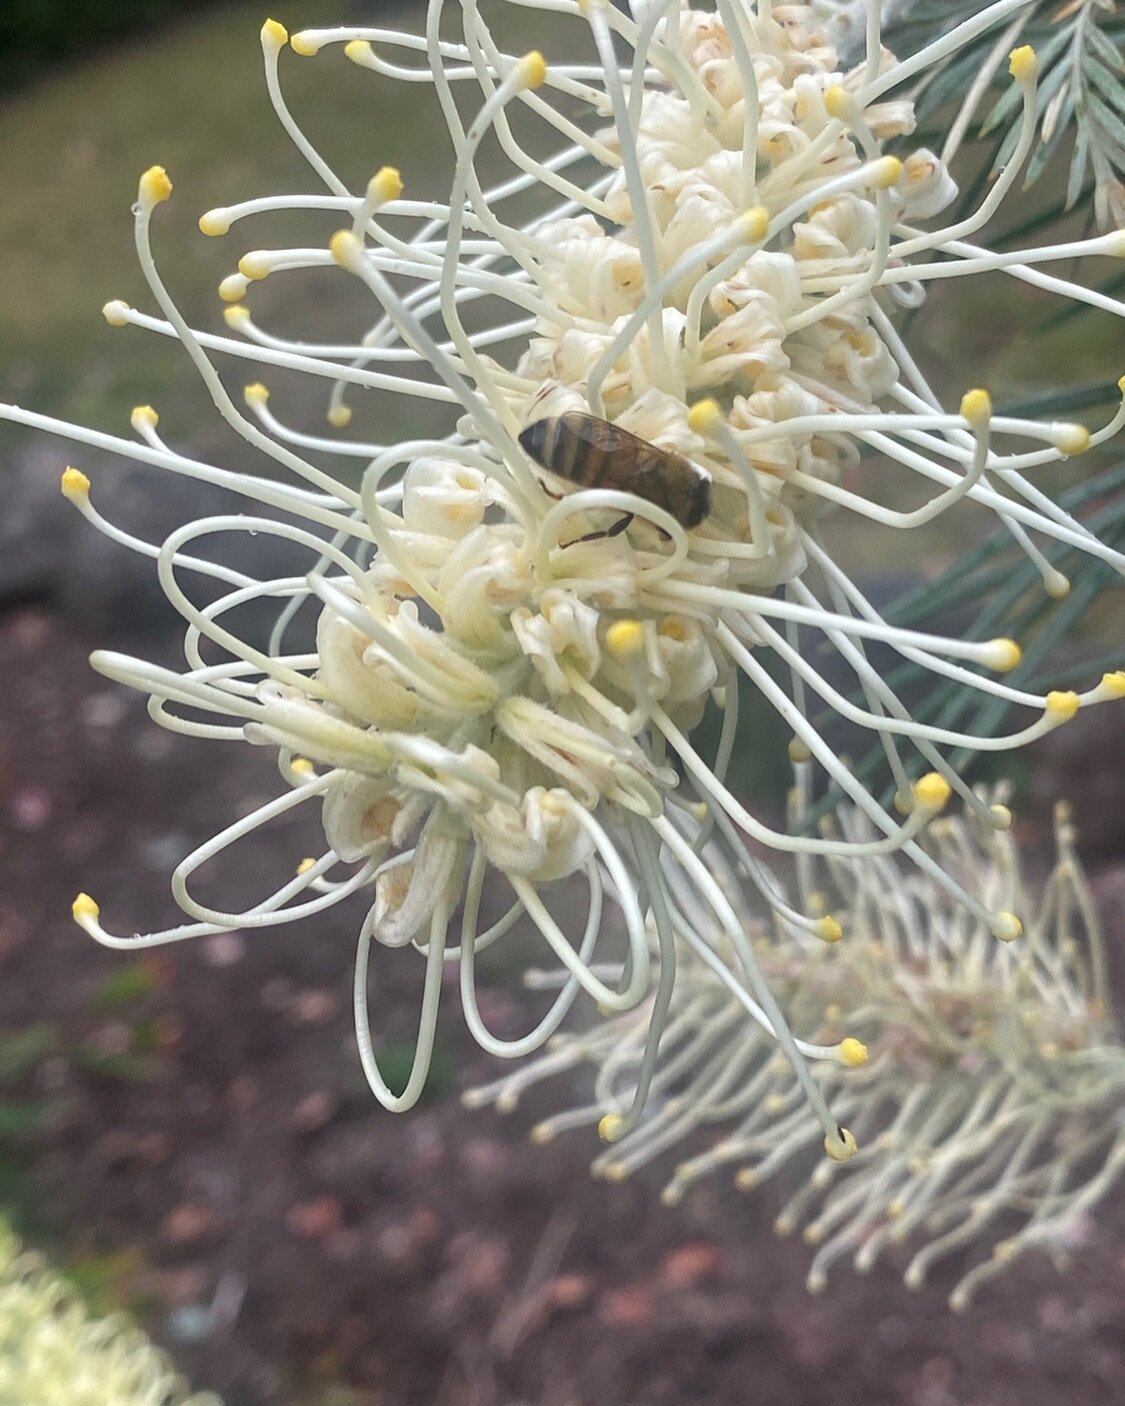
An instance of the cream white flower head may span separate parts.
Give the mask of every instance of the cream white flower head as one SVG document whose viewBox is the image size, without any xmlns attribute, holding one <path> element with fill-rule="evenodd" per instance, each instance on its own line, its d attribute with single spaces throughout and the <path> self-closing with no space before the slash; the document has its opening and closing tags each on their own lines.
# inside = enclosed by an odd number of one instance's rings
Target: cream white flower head
<svg viewBox="0 0 1125 1406">
<path fill-rule="evenodd" d="M 838 939 L 838 918 L 791 903 L 745 842 L 798 856 L 860 862 L 900 850 L 995 939 L 1018 937 L 1020 918 L 967 887 L 919 838 L 954 792 L 984 825 L 1008 823 L 976 797 L 947 759 L 951 749 L 1008 750 L 1125 691 L 1120 673 L 1082 691 L 1036 694 L 994 679 L 1020 662 L 1016 643 L 949 638 L 891 627 L 831 557 L 817 524 L 833 508 L 908 530 L 965 501 L 1000 519 L 1058 596 L 1068 587 L 1042 547 L 1063 542 L 1123 569 L 1125 560 L 1036 488 L 1033 472 L 1116 435 L 1125 410 L 1098 429 L 996 415 L 985 390 L 969 388 L 957 409 L 941 407 L 896 330 L 895 307 L 919 305 L 931 280 L 994 270 L 1119 316 L 1123 305 L 1039 266 L 1123 249 L 1120 235 L 995 255 L 973 240 L 1013 189 L 1035 134 L 1036 60 L 1029 48 L 1011 55 L 1025 121 L 1014 157 L 975 211 L 941 227 L 954 186 L 940 159 L 910 146 L 909 81 L 1018 9 L 1025 0 L 1000 0 L 901 64 L 883 50 L 874 24 L 863 63 L 846 73 L 808 7 L 720 3 L 712 14 L 656 2 L 628 17 L 600 0 L 554 6 L 571 19 L 579 60 L 549 66 L 540 53 L 509 54 L 474 4 L 432 2 L 423 35 L 360 26 L 288 33 L 270 20 L 261 35 L 270 99 L 321 188 L 312 195 L 254 197 L 202 216 L 204 234 L 227 235 L 246 215 L 297 208 L 324 212 L 337 228 L 322 248 L 249 250 L 220 288 L 231 336 L 190 328 L 152 260 L 151 221 L 172 185 L 160 166 L 142 176 L 134 217 L 138 255 L 160 316 L 109 302 L 107 321 L 178 336 L 225 420 L 266 458 L 267 473 L 239 476 L 181 454 L 161 439 L 155 410 L 134 411 L 135 444 L 6 407 L 3 415 L 223 486 L 276 515 L 206 517 L 151 545 L 111 528 L 92 505 L 86 476 L 68 469 L 63 491 L 93 523 L 156 560 L 164 589 L 188 622 L 181 672 L 102 651 L 94 667 L 149 693 L 158 722 L 196 737 L 241 738 L 277 749 L 285 793 L 184 859 L 172 882 L 189 922 L 160 934 L 115 938 L 83 895 L 74 916 L 98 940 L 123 948 L 290 921 L 362 895 L 355 1001 L 361 1054 L 372 1088 L 388 1108 L 410 1107 L 426 1081 L 446 961 L 459 962 L 465 1016 L 485 1047 L 508 1057 L 542 1045 L 582 991 L 611 1013 L 638 1006 L 660 973 L 634 1093 L 613 1131 L 622 1136 L 642 1115 L 675 987 L 676 952 L 725 970 L 743 1008 L 790 1060 L 832 1156 L 854 1153 L 805 1060 L 839 1062 L 841 1045 L 795 1037 L 740 920 L 747 903 L 768 909 L 785 933 Z M 357 193 L 344 185 L 286 108 L 278 74 L 287 45 L 307 59 L 336 44 L 378 81 L 434 84 L 453 148 L 449 199 L 420 200 L 385 166 Z M 785 719 L 801 792 L 827 778 L 865 819 L 843 835 L 772 829 L 725 784 L 747 686 Z M 193 894 L 194 871 L 250 830 L 310 802 L 322 806 L 326 846 L 277 891 L 237 912 L 214 911 Z M 572 414 L 638 437 L 661 476 L 675 454 L 708 489 L 702 522 L 613 462 L 606 472 L 553 473 L 524 452 L 523 432 Z M 557 1001 L 528 1036 L 504 1042 L 485 1029 L 476 1004 L 474 956 L 526 920 L 563 973 Z M 372 297 L 371 328 L 357 345 L 281 338 L 257 323 L 252 308 L 255 282 L 333 265 Z M 366 1010 L 370 945 L 418 947 L 427 969 L 416 1060 L 404 1090 L 392 1092 L 379 1072 Z M 1008 735 L 983 737 L 917 722 L 866 652 L 876 642 L 956 685 L 1031 711 Z M 332 436 L 290 428 L 255 381 L 237 405 L 214 366 L 216 353 L 325 378 Z M 307 552 L 306 573 L 264 582 L 192 555 L 198 538 L 272 532 Z M 421 398 L 449 432 L 388 447 L 345 437 L 356 395 Z M 890 813 L 837 756 L 815 719 L 824 704 L 883 741 L 902 813 Z M 852 474 L 862 448 L 930 485 L 924 505 L 906 512 L 879 501 L 879 480 Z M 227 621 L 242 603 L 276 600 L 280 619 L 265 650 L 243 640 Z M 321 611 L 313 653 L 286 648 L 287 624 L 304 601 Z M 628 957 L 607 969 L 599 947 L 605 899 L 617 909 Z M 548 886 L 569 877 L 585 885 L 585 912 L 564 923 Z M 506 178 L 486 188 L 475 163 L 487 138 L 511 164 Z M 823 676 L 820 651 L 827 642 L 855 679 L 854 697 Z M 482 930 L 481 899 L 490 873 L 508 899 L 505 915 Z M 195 572 L 226 586 L 219 601 L 199 608 L 181 582 Z M 706 713 L 718 723 L 710 748 L 694 729 Z M 444 38 L 449 10 L 460 14 L 461 38 Z"/>
</svg>

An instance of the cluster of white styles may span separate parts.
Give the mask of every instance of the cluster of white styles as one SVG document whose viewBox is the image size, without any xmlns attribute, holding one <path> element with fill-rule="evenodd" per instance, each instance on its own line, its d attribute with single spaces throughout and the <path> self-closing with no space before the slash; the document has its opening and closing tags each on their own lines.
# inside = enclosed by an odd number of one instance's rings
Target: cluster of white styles
<svg viewBox="0 0 1125 1406">
<path fill-rule="evenodd" d="M 13 1234 L 0 1224 L 0 1399 L 39 1406 L 221 1406 L 219 1398 L 209 1393 L 192 1394 L 167 1357 L 121 1315 L 100 1319 L 91 1317 L 71 1287 L 47 1268 L 37 1256 L 22 1251 Z"/>
<path fill-rule="evenodd" d="M 359 26 L 288 33 L 273 20 L 260 33 L 270 100 L 315 177 L 315 194 L 255 197 L 202 215 L 204 235 L 227 236 L 247 216 L 299 209 L 326 215 L 321 247 L 249 250 L 221 285 L 227 333 L 189 327 L 152 258 L 149 226 L 172 185 L 161 166 L 144 172 L 134 210 L 136 246 L 156 312 L 107 303 L 107 322 L 178 338 L 225 421 L 264 457 L 261 475 L 237 474 L 169 447 L 149 406 L 134 410 L 129 441 L 5 406 L 0 415 L 232 491 L 232 513 L 196 520 L 156 544 L 129 535 L 102 518 L 79 469 L 65 472 L 63 493 L 99 529 L 154 559 L 163 589 L 187 622 L 181 671 L 99 651 L 93 667 L 148 694 L 156 721 L 189 735 L 276 749 L 283 793 L 185 858 L 172 880 L 186 923 L 161 933 L 116 937 L 84 894 L 74 917 L 98 941 L 125 949 L 306 919 L 361 896 L 354 1004 L 360 1056 L 375 1096 L 394 1111 L 414 1105 L 427 1081 L 446 966 L 457 967 L 463 1016 L 482 1047 L 506 1060 L 541 1050 L 582 995 L 604 1022 L 544 1059 L 600 1065 L 596 1103 L 549 1126 L 592 1121 L 610 1145 L 602 1166 L 620 1176 L 700 1123 L 735 1120 L 732 1137 L 678 1172 L 669 1196 L 721 1161 L 780 1166 L 814 1140 L 838 1163 L 860 1154 L 851 1183 L 816 1174 L 783 1222 L 820 1205 L 810 1229 L 824 1241 L 814 1278 L 836 1253 L 912 1230 L 954 1186 L 945 1241 L 1046 1178 L 1040 1230 L 1054 1230 L 1074 1163 L 1037 1166 L 1054 1125 L 1002 1067 L 1001 1020 L 1021 1029 L 1023 990 L 1079 1025 L 1095 996 L 1070 980 L 1078 946 L 1050 918 L 1024 933 L 1003 804 L 977 795 L 948 761 L 953 751 L 1006 751 L 1036 739 L 1088 707 L 1125 695 L 1125 673 L 1045 696 L 1003 681 L 1021 660 L 1014 640 L 972 641 L 892 627 L 833 558 L 819 527 L 829 509 L 907 531 L 967 503 L 1002 525 L 1057 598 L 1069 584 L 1049 559 L 1060 543 L 1123 569 L 1124 560 L 1036 486 L 1036 472 L 1115 436 L 1125 409 L 1097 428 L 995 415 L 987 390 L 969 385 L 956 408 L 942 406 L 895 327 L 898 310 L 921 308 L 931 281 L 994 272 L 1119 317 L 1125 306 L 1072 280 L 1083 257 L 1125 254 L 1123 233 L 996 254 L 975 239 L 1018 185 L 1037 130 L 1036 55 L 1027 47 L 1010 55 L 1024 124 L 1013 157 L 975 208 L 943 224 L 958 191 L 941 158 L 912 144 L 911 84 L 1028 3 L 996 2 L 902 63 L 881 47 L 878 5 L 868 6 L 864 57 L 846 73 L 808 6 L 717 0 L 714 13 L 651 0 L 624 14 L 603 0 L 512 0 L 488 23 L 473 0 L 431 0 L 421 35 Z M 447 200 L 419 199 L 389 166 L 352 192 L 304 135 L 282 97 L 280 68 L 338 46 L 378 83 L 433 84 L 448 131 L 453 171 Z M 518 439 L 528 425 L 574 412 L 610 422 L 707 473 L 711 511 L 701 523 L 629 489 L 628 462 L 563 483 L 529 459 Z M 217 911 L 195 896 L 195 873 L 253 830 L 310 804 L 321 809 L 325 842 L 280 888 L 239 911 Z M 329 267 L 371 298 L 370 330 L 353 345 L 284 338 L 254 319 L 254 284 Z M 367 1013 L 371 948 L 414 946 L 425 965 L 415 1063 L 396 1091 L 380 1073 Z M 773 828 L 727 785 L 741 707 L 751 692 L 777 711 L 789 733 L 795 792 L 788 827 Z M 532 933 L 556 969 L 546 1013 L 519 1039 L 490 1031 L 477 1000 L 477 955 Z M 873 647 L 1017 710 L 1013 730 L 989 737 L 919 722 L 868 656 Z M 314 436 L 287 424 L 259 379 L 236 401 L 216 369 L 219 358 L 323 378 L 330 431 Z M 909 1012 L 962 1044 L 987 1023 L 996 1071 L 952 1063 L 946 1082 L 917 1078 L 917 1053 L 895 1037 Z M 300 574 L 262 581 L 193 551 L 204 538 L 274 533 L 308 554 Z M 347 436 L 357 398 L 428 401 L 446 434 L 387 446 Z M 888 810 L 823 735 L 825 709 L 879 739 L 898 794 Z M 504 51 L 503 20 L 516 7 L 569 17 L 574 63 Z M 1084 1042 L 1053 1035 L 1052 1098 L 1101 1069 Z M 239 636 L 239 607 L 276 601 L 277 623 L 265 648 Z M 819 831 L 801 818 L 827 784 L 848 797 L 847 809 Z M 974 1131 L 988 1153 L 947 1168 L 939 1147 Z M 319 614 L 314 651 L 286 646 L 301 607 Z M 973 1017 L 968 1032 L 941 1011 L 945 982 Z M 482 145 L 510 169 L 486 187 L 476 166 Z M 889 482 L 919 485 L 909 511 L 882 502 Z M 935 819 L 954 795 L 966 818 L 941 841 Z M 196 605 L 186 583 L 203 578 L 212 597 Z M 907 1209 L 867 1240 L 890 1203 Z M 490 1092 L 510 1104 L 516 1075 Z M 966 987 L 996 1003 L 987 1019 Z"/>
</svg>

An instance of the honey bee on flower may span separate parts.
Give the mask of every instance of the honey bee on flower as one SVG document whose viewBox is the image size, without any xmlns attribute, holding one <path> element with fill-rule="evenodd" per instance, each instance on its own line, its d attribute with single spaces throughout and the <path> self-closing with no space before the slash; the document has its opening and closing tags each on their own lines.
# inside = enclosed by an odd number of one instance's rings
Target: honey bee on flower
<svg viewBox="0 0 1125 1406">
<path fill-rule="evenodd" d="M 263 456 L 260 474 L 236 475 L 169 446 L 150 407 L 136 409 L 130 441 L 3 406 L 4 417 L 231 490 L 232 514 L 198 519 L 156 544 L 129 537 L 102 518 L 83 472 L 68 468 L 62 490 L 91 523 L 155 559 L 162 586 L 186 621 L 182 670 L 99 651 L 94 668 L 149 695 L 155 720 L 187 735 L 265 745 L 277 753 L 282 794 L 184 858 L 172 878 L 184 924 L 138 937 L 116 936 L 84 894 L 74 916 L 101 943 L 128 948 L 308 918 L 354 898 L 360 909 L 354 1006 L 361 1059 L 374 1092 L 388 1109 L 410 1108 L 427 1081 L 446 964 L 456 964 L 464 1016 L 483 1047 L 506 1059 L 542 1047 L 583 993 L 605 1013 L 648 1012 L 631 1095 L 602 1131 L 620 1141 L 641 1124 L 677 996 L 677 961 L 706 965 L 789 1063 L 826 1151 L 843 1160 L 858 1148 L 809 1067 L 858 1068 L 861 1040 L 794 1029 L 742 919 L 748 906 L 770 914 L 779 933 L 835 942 L 845 935 L 837 915 L 788 902 L 762 851 L 808 863 L 867 864 L 898 852 L 992 941 L 1020 938 L 1021 914 L 978 893 L 924 836 L 954 795 L 976 824 L 1002 831 L 1011 814 L 980 799 L 950 760 L 953 753 L 1013 750 L 1125 691 L 1121 672 L 1076 691 L 1033 692 L 1003 681 L 1021 658 L 1016 641 L 957 638 L 892 626 L 832 557 L 819 526 L 831 510 L 907 532 L 962 504 L 1000 521 L 1057 597 L 1068 587 L 1046 550 L 1061 542 L 1122 571 L 1125 557 L 1055 505 L 1035 474 L 1118 434 L 1125 408 L 1095 428 L 996 413 L 987 390 L 969 383 L 956 407 L 941 404 L 904 341 L 897 312 L 920 307 L 933 281 L 997 271 L 1114 318 L 1125 306 L 1071 275 L 1084 257 L 1125 254 L 1120 232 L 993 254 L 980 233 L 1015 191 L 1037 131 L 1037 57 L 1027 45 L 1011 52 L 1010 77 L 1024 114 L 1012 158 L 971 212 L 942 224 L 957 189 L 939 156 L 911 145 L 911 81 L 1016 13 L 1027 0 L 998 0 L 900 63 L 883 48 L 873 6 L 864 57 L 845 68 L 808 7 L 722 0 L 707 13 L 656 0 L 625 15 L 601 0 L 555 6 L 571 23 L 574 58 L 512 53 L 473 3 L 432 0 L 421 34 L 363 26 L 288 32 L 271 19 L 260 32 L 269 98 L 315 180 L 312 194 L 247 197 L 201 216 L 203 235 L 235 237 L 244 217 L 297 209 L 322 213 L 326 235 L 318 247 L 246 250 L 220 286 L 228 333 L 190 327 L 153 259 L 153 220 L 173 186 L 159 165 L 142 175 L 135 210 L 136 251 L 157 312 L 107 302 L 108 323 L 177 336 L 224 420 Z M 338 46 L 377 83 L 433 84 L 449 135 L 449 197 L 425 200 L 389 165 L 351 191 L 300 129 L 283 98 L 281 67 Z M 802 785 L 835 785 L 857 818 L 830 835 L 771 825 L 727 784 L 743 698 L 754 692 L 785 722 Z M 325 845 L 274 892 L 221 912 L 195 895 L 195 873 L 250 831 L 310 804 L 321 811 Z M 533 932 L 561 975 L 556 999 L 527 1035 L 504 1040 L 485 1027 L 476 994 L 476 956 L 520 928 Z M 255 284 L 312 269 L 334 270 L 371 303 L 369 331 L 354 344 L 274 334 L 255 315 Z M 379 1068 L 367 1007 L 371 948 L 414 946 L 426 964 L 415 1061 L 403 1089 L 391 1090 Z M 870 653 L 876 645 L 965 690 L 1023 710 L 1013 730 L 989 736 L 917 721 Z M 694 487 L 690 503 L 615 472 L 544 483 L 547 426 L 594 424 Z M 261 378 L 232 393 L 225 357 L 322 378 L 331 436 L 290 426 Z M 387 446 L 347 437 L 357 397 L 421 400 L 448 423 L 433 435 Z M 303 572 L 263 581 L 194 553 L 197 542 L 255 532 L 281 536 L 305 557 Z M 890 810 L 836 752 L 819 717 L 826 708 L 879 739 L 898 795 Z M 880 476 L 853 474 L 864 450 L 925 487 L 925 501 L 908 511 L 883 501 Z M 265 648 L 237 632 L 237 609 L 253 600 L 277 604 L 277 624 Z M 289 623 L 304 604 L 319 612 L 314 649 L 289 645 Z M 508 172 L 487 186 L 477 168 L 485 143 L 502 150 Z M 203 577 L 224 592 L 200 606 L 185 583 Z M 501 899 L 501 917 L 483 918 L 485 887 Z M 563 879 L 584 896 L 559 905 Z M 613 927 L 625 954 L 605 951 Z"/>
</svg>

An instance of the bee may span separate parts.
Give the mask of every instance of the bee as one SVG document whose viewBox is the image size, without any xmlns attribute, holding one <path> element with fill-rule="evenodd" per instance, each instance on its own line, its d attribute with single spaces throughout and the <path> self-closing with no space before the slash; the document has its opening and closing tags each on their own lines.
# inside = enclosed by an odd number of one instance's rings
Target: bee
<svg viewBox="0 0 1125 1406">
<path fill-rule="evenodd" d="M 634 494 L 665 511 L 687 529 L 695 528 L 708 517 L 711 505 L 711 477 L 681 454 L 659 448 L 615 424 L 581 412 L 569 411 L 559 416 L 541 419 L 528 426 L 519 436 L 519 443 L 534 461 L 550 473 L 580 487 L 613 489 Z M 630 514 L 611 529 L 611 536 L 623 530 L 631 520 Z"/>
</svg>

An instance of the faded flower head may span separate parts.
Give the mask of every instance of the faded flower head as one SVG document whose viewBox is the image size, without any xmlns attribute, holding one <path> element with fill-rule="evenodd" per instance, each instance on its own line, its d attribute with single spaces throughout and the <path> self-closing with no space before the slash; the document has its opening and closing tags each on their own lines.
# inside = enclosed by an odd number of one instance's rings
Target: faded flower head
<svg viewBox="0 0 1125 1406">
<path fill-rule="evenodd" d="M 39 1406 L 222 1406 L 218 1397 L 210 1393 L 193 1394 L 165 1356 L 137 1329 L 120 1316 L 93 1320 L 68 1286 L 31 1253 L 22 1252 L 13 1234 L 0 1224 L 0 1400 Z"/>
<path fill-rule="evenodd" d="M 1069 587 L 1043 550 L 1062 542 L 1122 567 L 1125 559 L 1056 507 L 1027 475 L 1115 435 L 1125 411 L 1097 430 L 995 415 L 986 390 L 969 387 L 957 409 L 942 408 L 895 328 L 895 308 L 919 306 L 932 279 L 996 270 L 1117 315 L 1123 306 L 1037 266 L 1122 249 L 1121 235 L 994 255 L 972 239 L 1012 191 L 1035 134 L 1036 56 L 1014 51 L 1010 73 L 1026 115 L 1017 152 L 975 211 L 950 226 L 939 221 L 956 188 L 939 158 L 908 146 L 914 117 L 904 86 L 1023 3 L 1001 0 L 901 65 L 882 49 L 876 28 L 861 66 L 846 73 L 807 7 L 720 3 L 713 14 L 653 3 L 625 16 L 600 0 L 561 8 L 583 53 L 572 63 L 509 54 L 473 4 L 460 6 L 461 38 L 443 38 L 444 4 L 434 0 L 422 36 L 359 26 L 289 34 L 273 20 L 261 32 L 270 100 L 322 188 L 312 195 L 254 197 L 202 215 L 203 234 L 228 235 L 245 216 L 301 207 L 327 216 L 323 247 L 248 251 L 220 287 L 231 337 L 188 326 L 152 259 L 151 222 L 172 186 L 161 166 L 143 174 L 135 210 L 136 249 L 160 317 L 111 301 L 107 321 L 177 335 L 227 422 L 265 457 L 262 476 L 234 475 L 169 448 L 149 406 L 133 411 L 134 444 L 6 407 L 4 415 L 225 487 L 272 514 L 204 518 L 151 545 L 110 528 L 93 505 L 85 475 L 68 469 L 63 492 L 95 524 L 157 560 L 162 585 L 187 622 L 183 671 L 99 652 L 94 667 L 149 693 L 157 721 L 188 734 L 275 747 L 287 791 L 183 860 L 172 886 L 190 922 L 138 938 L 113 937 L 86 895 L 74 915 L 101 942 L 127 947 L 291 921 L 363 895 L 356 979 L 357 1034 L 369 1082 L 387 1107 L 410 1107 L 426 1081 L 446 961 L 459 963 L 465 1017 L 485 1047 L 507 1057 L 529 1053 L 554 1033 L 581 990 L 610 1013 L 637 1007 L 658 977 L 633 1099 L 610 1129 L 620 1136 L 641 1119 L 675 993 L 677 952 L 711 965 L 722 933 L 742 1006 L 790 1060 L 832 1156 L 855 1152 L 805 1063 L 856 1064 L 856 1039 L 796 1040 L 738 914 L 748 903 L 769 910 L 786 931 L 835 942 L 843 928 L 834 913 L 786 903 L 771 872 L 745 844 L 846 863 L 901 850 L 987 933 L 1009 941 L 1022 932 L 1016 912 L 988 902 L 919 840 L 954 791 L 982 824 L 1003 828 L 1011 817 L 980 802 L 947 759 L 950 749 L 1007 750 L 1124 691 L 1121 673 L 1081 692 L 1032 693 L 995 679 L 1020 661 L 1014 641 L 947 638 L 891 627 L 831 557 L 818 526 L 831 507 L 908 530 L 967 500 L 1001 519 L 1058 597 Z M 279 87 L 283 50 L 310 58 L 337 44 L 376 81 L 434 84 L 453 149 L 449 199 L 419 200 L 389 166 L 352 193 L 300 130 Z M 793 764 L 842 788 L 865 821 L 838 835 L 770 828 L 726 784 L 745 689 L 758 691 L 791 729 Z M 311 801 L 321 807 L 326 845 L 275 892 L 235 913 L 210 908 L 193 894 L 194 873 L 246 833 Z M 486 1029 L 476 1005 L 475 955 L 525 921 L 564 974 L 557 1001 L 529 1035 L 505 1042 Z M 254 319 L 254 283 L 332 267 L 372 298 L 371 328 L 357 345 L 274 335 Z M 417 1058 L 405 1088 L 393 1093 L 378 1070 L 366 1009 L 370 944 L 417 947 L 427 959 Z M 954 684 L 1030 710 L 1031 719 L 1008 735 L 982 738 L 917 722 L 866 651 L 877 642 Z M 217 352 L 326 379 L 331 436 L 290 428 L 256 380 L 237 406 L 211 360 Z M 425 400 L 449 432 L 388 447 L 346 437 L 356 395 Z M 198 539 L 271 532 L 308 554 L 305 571 L 266 582 L 192 554 Z M 893 814 L 852 774 L 815 720 L 825 706 L 880 737 L 899 793 Z M 635 454 L 528 456 L 571 415 L 638 437 L 649 461 L 643 478 Z M 926 502 L 906 512 L 881 501 L 879 480 L 855 473 L 863 449 L 928 485 Z M 237 609 L 261 599 L 278 603 L 278 623 L 264 649 L 237 633 Z M 605 899 L 616 909 L 628 956 L 608 971 L 599 943 Z M 287 646 L 288 626 L 304 603 L 320 612 L 314 651 Z M 674 462 L 707 486 L 705 516 L 668 487 Z M 586 887 L 583 911 L 561 915 L 551 885 L 572 877 Z M 476 169 L 482 144 L 500 148 L 511 169 L 487 187 Z M 481 904 L 489 874 L 509 905 L 486 927 Z M 181 582 L 195 573 L 226 591 L 200 607 Z M 850 678 L 842 689 L 822 672 L 826 643 Z"/>
<path fill-rule="evenodd" d="M 779 1235 L 799 1229 L 815 1252 L 808 1277 L 810 1290 L 824 1289 L 831 1264 L 848 1257 L 859 1272 L 910 1245 L 904 1282 L 916 1289 L 939 1261 L 985 1241 L 991 1249 L 962 1273 L 949 1296 L 953 1308 L 964 1309 L 977 1289 L 1028 1250 L 1045 1250 L 1062 1266 L 1087 1237 L 1087 1215 L 1125 1173 L 1125 1055 L 1108 1010 L 1102 941 L 1091 896 L 1076 857 L 1068 809 L 1060 806 L 1057 824 L 1058 860 L 1040 893 L 1028 893 L 1011 836 L 960 818 L 942 818 L 928 828 L 926 847 L 986 903 L 1034 913 L 1022 944 L 1003 946 L 927 877 L 884 858 L 828 863 L 825 886 L 836 890 L 850 938 L 830 948 L 758 923 L 748 933 L 794 1024 L 822 1042 L 840 1041 L 841 1062 L 817 1064 L 814 1077 L 836 1113 L 852 1129 L 861 1149 L 844 1167 L 823 1161 L 810 1170 L 807 1157 L 815 1141 L 792 1072 L 760 1030 L 747 1022 L 729 971 L 683 954 L 645 1118 L 593 1162 L 594 1173 L 616 1180 L 655 1160 L 675 1166 L 662 1200 L 676 1204 L 696 1181 L 727 1168 L 744 1190 L 777 1176 L 799 1185 L 775 1220 Z M 509 1111 L 532 1083 L 593 1066 L 593 1100 L 538 1124 L 535 1140 L 614 1118 L 630 1099 L 646 1036 L 643 1009 L 553 1041 L 549 1053 L 465 1098 Z M 843 811 L 839 823 L 850 833 L 871 833 L 866 817 Z"/>
</svg>

